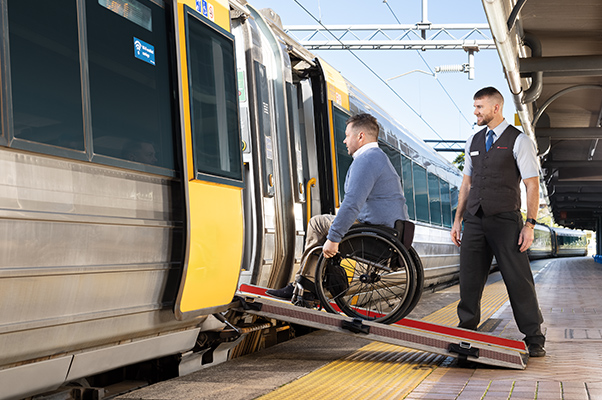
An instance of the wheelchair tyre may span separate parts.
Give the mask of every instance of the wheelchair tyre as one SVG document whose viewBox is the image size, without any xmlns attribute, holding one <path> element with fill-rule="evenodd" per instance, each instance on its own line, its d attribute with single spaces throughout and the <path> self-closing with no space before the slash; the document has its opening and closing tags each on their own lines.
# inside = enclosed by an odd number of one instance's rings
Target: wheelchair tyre
<svg viewBox="0 0 602 400">
<path fill-rule="evenodd" d="M 316 272 L 316 290 L 322 306 L 328 311 L 333 313 L 342 312 L 351 317 L 385 323 L 392 323 L 401 319 L 411 311 L 410 306 L 415 306 L 415 295 L 418 288 L 418 277 L 415 264 L 410 254 L 400 242 L 395 239 L 373 232 L 351 232 L 340 241 L 338 256 L 329 260 L 320 255 Z"/>
</svg>

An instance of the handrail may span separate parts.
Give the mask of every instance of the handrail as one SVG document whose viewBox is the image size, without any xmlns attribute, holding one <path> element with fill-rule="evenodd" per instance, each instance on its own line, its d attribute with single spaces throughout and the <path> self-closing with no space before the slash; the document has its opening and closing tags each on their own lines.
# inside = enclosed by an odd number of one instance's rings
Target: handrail
<svg viewBox="0 0 602 400">
<path fill-rule="evenodd" d="M 316 182 L 316 178 L 312 178 L 307 181 L 306 195 L 307 215 L 307 224 L 309 224 L 309 222 L 312 216 L 311 209 L 311 188 L 315 186 Z"/>
</svg>

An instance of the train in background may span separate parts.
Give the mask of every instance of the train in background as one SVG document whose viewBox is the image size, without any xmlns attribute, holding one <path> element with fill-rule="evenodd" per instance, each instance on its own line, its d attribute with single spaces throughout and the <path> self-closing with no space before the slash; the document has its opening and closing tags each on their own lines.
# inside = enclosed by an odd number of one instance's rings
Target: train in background
<svg viewBox="0 0 602 400">
<path fill-rule="evenodd" d="M 307 221 L 315 214 L 335 213 L 343 198 L 345 173 L 351 161 L 343 143 L 346 118 L 359 111 L 376 115 L 381 127 L 379 144 L 400 174 L 411 219 L 416 223 L 414 246 L 422 260 L 426 287 L 456 280 L 459 268 L 459 252 L 448 236 L 458 200 L 461 172 L 408 131 L 324 61 L 311 54 L 284 33 L 278 17 L 270 10 L 258 10 L 243 0 L 57 0 L 50 3 L 25 0 L 0 1 L 2 28 L 0 173 L 0 399 L 15 399 L 55 390 L 88 390 L 109 384 L 115 375 L 129 376 L 131 364 L 153 361 L 144 367 L 181 375 L 225 359 L 238 338 L 225 333 L 221 315 L 233 307 L 232 299 L 240 282 L 278 288 L 290 281 L 300 263 Z M 244 329 L 263 329 L 263 321 Z"/>
<path fill-rule="evenodd" d="M 528 250 L 529 259 L 536 259 L 569 256 L 586 256 L 588 252 L 588 241 L 587 234 L 582 231 L 556 227 L 552 227 L 542 224 L 536 224 L 534 241 Z"/>
</svg>

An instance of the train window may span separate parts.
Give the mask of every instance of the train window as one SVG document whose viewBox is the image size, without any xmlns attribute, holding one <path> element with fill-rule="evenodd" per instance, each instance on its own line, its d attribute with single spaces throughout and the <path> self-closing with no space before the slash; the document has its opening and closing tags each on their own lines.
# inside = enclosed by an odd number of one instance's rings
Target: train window
<svg viewBox="0 0 602 400">
<path fill-rule="evenodd" d="M 170 73 L 170 58 L 166 22 L 166 13 L 164 8 L 149 0 L 140 0 L 135 3 L 142 12 L 140 17 L 134 21 L 103 5 L 104 1 L 88 4 L 86 8 L 91 111 L 94 153 L 100 155 L 173 169 L 174 165 L 172 92 Z"/>
<path fill-rule="evenodd" d="M 452 224 L 452 226 L 455 219 L 455 217 L 458 205 L 458 189 L 456 186 L 452 186 L 450 192 L 450 197 L 452 213 L 451 216 Z"/>
<path fill-rule="evenodd" d="M 346 122 L 349 117 L 347 113 L 333 105 L 333 124 L 336 155 L 336 160 L 339 197 L 339 204 L 344 200 L 344 187 L 346 175 L 353 159 L 351 155 L 348 154 L 346 146 L 343 142 L 345 138 Z"/>
<path fill-rule="evenodd" d="M 300 124 L 299 115 L 301 111 L 298 102 L 298 94 L 297 87 L 287 81 L 286 87 L 289 129 L 293 138 L 291 141 L 291 153 L 292 165 L 295 166 L 296 170 L 293 174 L 294 179 L 294 192 L 296 201 L 305 201 L 305 191 L 303 187 L 304 180 L 303 175 L 303 161 L 301 131 L 302 128 Z"/>
<path fill-rule="evenodd" d="M 413 171 L 414 191 L 415 197 L 416 219 L 419 221 L 428 223 L 430 221 L 429 214 L 429 207 L 427 179 L 427 173 L 426 169 L 413 162 Z"/>
<path fill-rule="evenodd" d="M 84 150 L 84 139 L 78 31 L 76 2 L 72 0 L 59 0 L 48 2 L 17 0 L 8 0 L 8 8 L 13 119 L 14 138 L 33 142 L 53 145 L 78 150 Z"/>
<path fill-rule="evenodd" d="M 152 32 L 152 13 L 150 8 L 142 4 L 136 0 L 98 0 L 98 3 L 104 7 L 148 30 Z"/>
<path fill-rule="evenodd" d="M 430 213 L 430 220 L 432 224 L 437 225 L 442 225 L 441 197 L 440 191 L 439 178 L 432 173 L 428 172 L 429 201 Z"/>
<path fill-rule="evenodd" d="M 409 216 L 410 219 L 415 220 L 416 218 L 415 211 L 414 192 L 414 188 L 412 168 L 412 161 L 408 157 L 402 156 L 402 179 L 402 184 L 407 207 Z"/>
<path fill-rule="evenodd" d="M 402 169 L 401 154 L 396 150 L 390 146 L 384 143 L 379 142 L 379 146 L 385 153 L 389 159 L 401 180 L 402 173 Z"/>
<path fill-rule="evenodd" d="M 442 214 L 443 226 L 448 227 L 452 227 L 451 208 L 451 202 L 450 187 L 449 183 L 441 179 L 440 180 L 441 198 Z"/>
<path fill-rule="evenodd" d="M 242 167 L 241 142 L 238 121 L 237 75 L 235 65 L 233 36 L 218 26 L 194 17 L 191 11 L 187 16 L 188 58 L 193 147 L 196 170 L 198 174 L 233 179 L 242 183 Z"/>
<path fill-rule="evenodd" d="M 264 196 L 269 197 L 274 197 L 274 192 L 273 179 L 269 177 L 274 175 L 273 146 L 271 131 L 270 106 L 266 67 L 258 62 L 254 61 L 255 70 L 256 104 L 261 106 L 258 111 L 258 124 L 260 135 L 259 144 L 261 148 L 261 156 L 263 179 L 262 178 L 263 186 Z"/>
</svg>

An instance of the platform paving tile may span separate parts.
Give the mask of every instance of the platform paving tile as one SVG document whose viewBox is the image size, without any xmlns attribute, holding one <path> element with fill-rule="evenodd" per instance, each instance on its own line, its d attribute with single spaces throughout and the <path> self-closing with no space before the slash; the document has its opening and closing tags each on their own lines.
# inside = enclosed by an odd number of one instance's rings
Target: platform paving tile
<svg viewBox="0 0 602 400">
<path fill-rule="evenodd" d="M 534 399 L 541 400 L 602 400 L 602 341 L 598 335 L 602 330 L 602 307 L 598 305 L 602 283 L 602 268 L 588 258 L 575 259 L 560 259 L 551 261 L 536 279 L 539 299 L 544 319 L 543 330 L 547 337 L 546 345 L 547 357 L 530 359 L 525 371 L 477 366 L 473 368 L 464 368 L 454 365 L 438 368 L 438 373 L 418 386 L 408 398 L 409 400 L 435 398 L 441 387 L 451 383 L 464 383 L 464 388 L 458 393 L 457 400 L 493 400 L 497 399 L 512 400 Z M 510 306 L 506 304 L 492 318 L 502 319 L 492 334 L 519 340 L 523 337 L 516 326 Z"/>
</svg>

